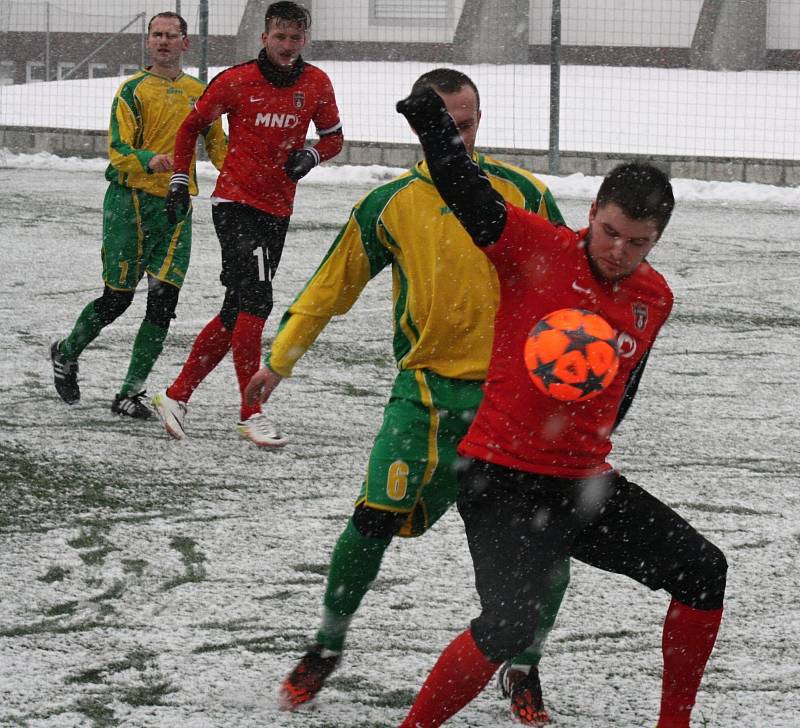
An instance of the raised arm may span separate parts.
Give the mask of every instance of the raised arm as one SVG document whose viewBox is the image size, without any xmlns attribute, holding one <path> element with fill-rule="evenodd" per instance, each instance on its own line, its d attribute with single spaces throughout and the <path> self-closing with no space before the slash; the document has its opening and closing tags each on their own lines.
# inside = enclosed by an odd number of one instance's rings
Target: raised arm
<svg viewBox="0 0 800 728">
<path fill-rule="evenodd" d="M 427 88 L 420 93 L 413 94 L 397 103 L 397 111 L 405 117 L 419 138 L 428 164 L 432 179 L 443 199 L 478 246 L 485 247 L 500 239 L 507 217 L 505 202 L 478 166 L 469 156 L 453 120 L 440 96 L 431 88 Z"/>
</svg>

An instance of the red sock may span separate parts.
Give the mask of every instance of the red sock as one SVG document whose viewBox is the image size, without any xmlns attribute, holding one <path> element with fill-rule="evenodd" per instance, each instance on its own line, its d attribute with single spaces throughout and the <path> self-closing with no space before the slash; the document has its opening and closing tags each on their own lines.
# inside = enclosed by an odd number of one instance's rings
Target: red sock
<svg viewBox="0 0 800 728">
<path fill-rule="evenodd" d="M 499 667 L 501 663 L 490 662 L 479 649 L 468 629 L 455 638 L 443 651 L 420 690 L 410 711 L 400 728 L 434 728 L 441 725 L 465 706 L 481 692 Z"/>
<path fill-rule="evenodd" d="M 178 401 L 187 402 L 197 387 L 224 357 L 231 345 L 232 333 L 225 329 L 218 315 L 207 324 L 196 338 L 189 355 L 178 376 L 171 386 L 166 390 L 167 396 Z"/>
<path fill-rule="evenodd" d="M 241 421 L 245 421 L 251 416 L 261 411 L 260 401 L 253 405 L 247 405 L 244 400 L 244 391 L 251 378 L 261 366 L 261 338 L 266 319 L 244 312 L 239 312 L 234 329 L 231 346 L 233 358 L 241 396 L 240 415 Z"/>
<path fill-rule="evenodd" d="M 723 609 L 701 610 L 690 607 L 672 599 L 665 619 L 662 638 L 663 670 L 661 707 L 658 728 L 689 728 L 691 713 L 705 668 L 714 645 L 722 616 Z"/>
</svg>

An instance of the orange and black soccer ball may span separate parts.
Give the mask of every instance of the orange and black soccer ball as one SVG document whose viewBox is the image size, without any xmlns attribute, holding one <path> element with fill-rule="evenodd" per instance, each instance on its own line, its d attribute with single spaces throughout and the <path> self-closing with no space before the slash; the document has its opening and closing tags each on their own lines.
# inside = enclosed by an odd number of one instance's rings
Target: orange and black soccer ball
<svg viewBox="0 0 800 728">
<path fill-rule="evenodd" d="M 615 377 L 619 366 L 619 357 L 615 330 L 598 314 L 579 309 L 560 309 L 547 315 L 534 326 L 527 338 L 524 350 L 524 359 L 533 383 L 543 393 L 560 401 L 579 402 L 595 397 L 605 390 Z"/>
</svg>

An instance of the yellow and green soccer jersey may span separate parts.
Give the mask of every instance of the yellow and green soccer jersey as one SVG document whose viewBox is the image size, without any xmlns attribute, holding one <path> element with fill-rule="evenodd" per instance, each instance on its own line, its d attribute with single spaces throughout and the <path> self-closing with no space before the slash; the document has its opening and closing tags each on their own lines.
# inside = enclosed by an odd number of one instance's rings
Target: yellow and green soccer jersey
<svg viewBox="0 0 800 728">
<path fill-rule="evenodd" d="M 332 317 L 349 311 L 366 284 L 387 266 L 391 266 L 394 321 L 394 353 L 399 369 L 426 369 L 448 378 L 480 381 L 485 378 L 491 350 L 494 319 L 499 300 L 499 284 L 493 267 L 445 204 L 431 181 L 425 161 L 402 175 L 370 192 L 355 205 L 347 222 L 320 265 L 283 317 L 266 363 L 281 376 L 289 376 L 296 361 L 302 356 Z M 559 223 L 564 223 L 553 197 L 544 184 L 527 171 L 481 154 L 474 157 L 497 191 L 510 202 Z"/>
<path fill-rule="evenodd" d="M 203 82 L 182 72 L 174 81 L 146 70 L 141 70 L 123 82 L 117 91 L 112 106 L 109 133 L 109 165 L 106 171 L 106 180 L 160 197 L 166 197 L 171 172 L 152 172 L 147 166 L 154 155 L 172 153 L 177 130 L 205 88 Z M 212 163 L 220 170 L 227 148 L 227 141 L 220 121 L 218 118 L 204 133 L 206 150 Z M 195 196 L 198 192 L 193 159 L 190 175 L 190 193 Z"/>
</svg>

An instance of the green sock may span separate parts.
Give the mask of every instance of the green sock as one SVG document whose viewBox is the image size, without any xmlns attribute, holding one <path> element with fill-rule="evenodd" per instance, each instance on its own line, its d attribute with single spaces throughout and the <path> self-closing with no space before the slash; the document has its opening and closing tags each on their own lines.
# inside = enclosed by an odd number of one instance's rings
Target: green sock
<svg viewBox="0 0 800 728">
<path fill-rule="evenodd" d="M 119 394 L 125 396 L 132 392 L 137 393 L 142 391 L 144 384 L 163 348 L 164 341 L 169 329 L 162 328 L 146 320 L 143 320 L 134 342 L 130 364 Z"/>
<path fill-rule="evenodd" d="M 323 622 L 316 636 L 316 641 L 328 649 L 339 652 L 343 649 L 344 642 L 351 618 L 358 608 L 364 596 L 377 576 L 385 550 L 391 542 L 391 538 L 385 539 L 367 538 L 356 529 L 351 519 L 336 543 L 331 559 L 324 601 Z"/>
<path fill-rule="evenodd" d="M 104 326 L 95 311 L 93 300 L 81 312 L 70 333 L 62 343 L 59 349 L 61 354 L 68 360 L 77 360 L 87 345 L 96 338 Z"/>
<path fill-rule="evenodd" d="M 565 559 L 561 568 L 552 574 L 551 587 L 545 597 L 545 601 L 541 611 L 534 640 L 526 650 L 515 657 L 512 661 L 513 665 L 525 668 L 538 666 L 541 659 L 544 645 L 553 626 L 570 579 L 570 559 Z"/>
</svg>

